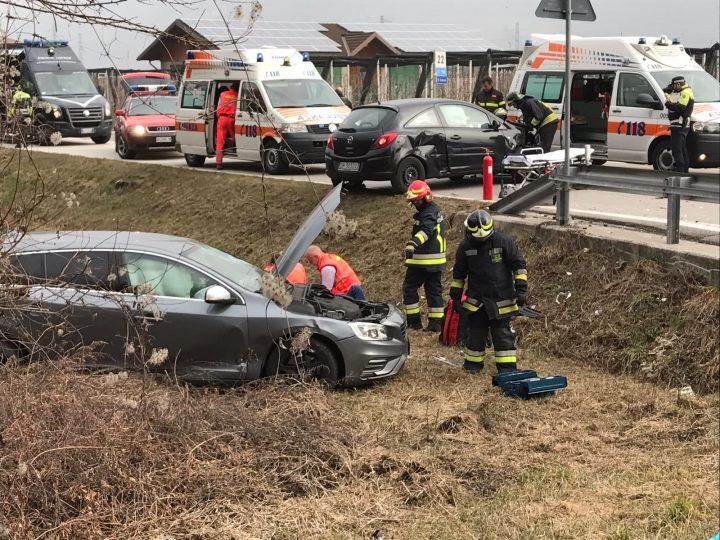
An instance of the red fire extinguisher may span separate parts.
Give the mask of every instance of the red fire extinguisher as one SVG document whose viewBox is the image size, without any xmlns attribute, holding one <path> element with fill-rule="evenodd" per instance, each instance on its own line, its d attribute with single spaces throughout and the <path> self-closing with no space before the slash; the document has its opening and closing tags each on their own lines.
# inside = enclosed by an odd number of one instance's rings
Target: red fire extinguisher
<svg viewBox="0 0 720 540">
<path fill-rule="evenodd" d="M 483 200 L 489 201 L 493 200 L 493 161 L 492 157 L 488 154 L 486 154 L 483 159 Z"/>
</svg>

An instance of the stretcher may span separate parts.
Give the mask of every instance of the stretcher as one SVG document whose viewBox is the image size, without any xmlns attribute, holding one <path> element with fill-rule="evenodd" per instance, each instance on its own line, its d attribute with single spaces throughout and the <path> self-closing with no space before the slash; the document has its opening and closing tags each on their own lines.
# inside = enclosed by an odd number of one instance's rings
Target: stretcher
<svg viewBox="0 0 720 540">
<path fill-rule="evenodd" d="M 501 184 L 500 198 L 505 197 L 510 193 L 522 188 L 528 183 L 547 176 L 552 173 L 557 166 L 564 164 L 565 156 L 565 149 L 545 153 L 541 148 L 529 148 L 523 150 L 518 154 L 510 154 L 503 159 L 503 170 L 511 175 L 513 181 L 512 185 L 505 184 L 504 179 Z M 570 148 L 570 161 L 572 165 L 577 165 L 588 161 L 593 152 L 593 148 Z"/>
</svg>

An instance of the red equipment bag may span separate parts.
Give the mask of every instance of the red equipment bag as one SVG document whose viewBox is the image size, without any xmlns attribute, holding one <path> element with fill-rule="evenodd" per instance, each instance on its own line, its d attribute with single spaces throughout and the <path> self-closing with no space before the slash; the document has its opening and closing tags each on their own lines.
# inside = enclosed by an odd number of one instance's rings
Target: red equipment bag
<svg viewBox="0 0 720 540">
<path fill-rule="evenodd" d="M 465 326 L 462 315 L 455 311 L 452 298 L 450 298 L 444 310 L 443 325 L 439 338 L 440 343 L 446 346 L 453 346 L 463 342 L 465 337 Z M 466 297 L 464 294 L 461 301 L 464 301 Z"/>
</svg>

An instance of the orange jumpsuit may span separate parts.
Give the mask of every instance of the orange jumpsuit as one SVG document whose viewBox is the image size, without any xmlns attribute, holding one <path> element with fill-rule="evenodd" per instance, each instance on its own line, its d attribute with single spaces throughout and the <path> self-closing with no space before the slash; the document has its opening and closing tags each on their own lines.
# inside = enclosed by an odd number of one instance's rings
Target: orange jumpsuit
<svg viewBox="0 0 720 540">
<path fill-rule="evenodd" d="M 216 125 L 216 153 L 215 158 L 216 164 L 221 165 L 223 158 L 223 150 L 226 138 L 230 138 L 234 140 L 234 133 L 236 104 L 238 99 L 238 95 L 236 90 L 232 88 L 221 92 L 216 111 L 217 120 Z"/>
</svg>

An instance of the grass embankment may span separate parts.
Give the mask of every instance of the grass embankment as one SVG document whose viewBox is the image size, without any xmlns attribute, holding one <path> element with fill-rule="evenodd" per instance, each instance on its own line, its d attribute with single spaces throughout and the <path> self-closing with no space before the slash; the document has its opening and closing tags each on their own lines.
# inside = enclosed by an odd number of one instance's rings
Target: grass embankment
<svg viewBox="0 0 720 540">
<path fill-rule="evenodd" d="M 679 402 L 667 388 L 689 383 L 699 390 L 718 391 L 718 293 L 685 274 L 669 273 L 649 261 L 626 265 L 572 245 L 543 247 L 523 238 L 530 273 L 531 301 L 549 316 L 544 321 L 518 322 L 523 366 L 569 376 L 570 389 L 548 400 L 526 402 L 504 398 L 490 384 L 490 373 L 474 378 L 436 359 L 460 360 L 458 351 L 439 347 L 431 335 L 413 334 L 413 355 L 399 378 L 359 391 L 328 392 L 314 386 L 261 385 L 225 392 L 203 389 L 177 389 L 170 384 L 131 377 L 69 375 L 60 369 L 41 366 L 0 370 L 0 533 L 29 537 L 57 527 L 51 534 L 67 538 L 129 537 L 210 538 L 363 538 L 380 528 L 388 538 L 706 538 L 718 528 L 718 408 L 712 394 Z M 307 183 L 268 181 L 265 208 L 259 179 L 132 164 L 34 154 L 49 194 L 34 214 L 33 225 L 45 229 L 138 229 L 192 236 L 260 264 L 283 245 L 315 202 Z M 359 221 L 357 237 L 328 247 L 352 261 L 372 297 L 400 300 L 401 252 L 412 216 L 402 199 L 355 193 L 343 206 L 348 216 Z M 469 202 L 442 200 L 448 220 L 470 208 Z M 28 201 L 32 168 L 21 166 L 21 200 Z M 17 175 L 17 163 L 3 170 L 4 201 Z M 460 234 L 454 226 L 447 245 L 456 246 Z M 116 180 L 130 181 L 130 186 L 117 190 Z M 79 204 L 68 208 L 72 192 Z"/>
</svg>

